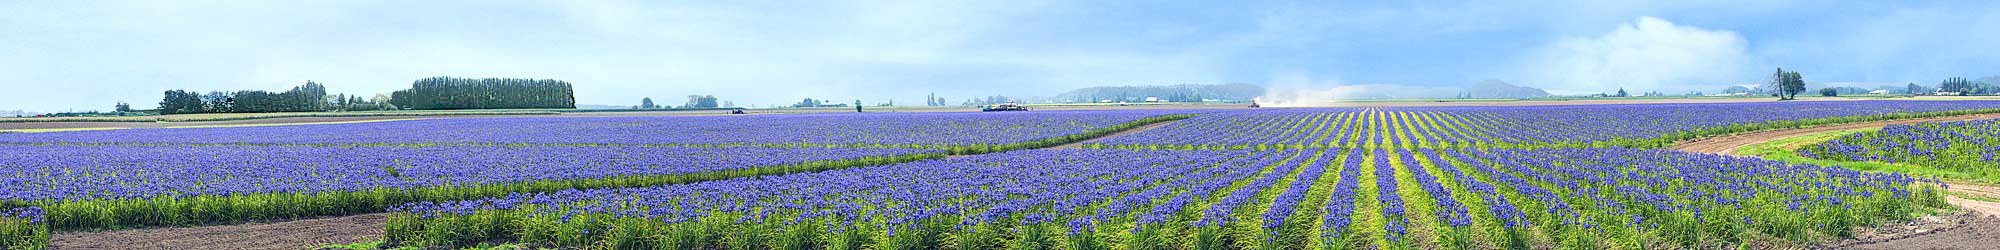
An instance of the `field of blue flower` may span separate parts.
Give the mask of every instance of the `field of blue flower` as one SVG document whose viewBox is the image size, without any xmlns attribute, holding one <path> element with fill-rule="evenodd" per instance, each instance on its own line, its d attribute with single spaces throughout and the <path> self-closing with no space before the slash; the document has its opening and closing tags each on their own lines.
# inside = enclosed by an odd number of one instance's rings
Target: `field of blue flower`
<svg viewBox="0 0 2000 250">
<path fill-rule="evenodd" d="M 0 134 L 0 212 L 0 248 L 45 245 L 50 231 L 212 224 L 391 211 L 388 246 L 458 246 L 495 241 L 557 247 L 854 249 L 863 248 L 1070 248 L 1074 249 L 1249 248 L 1282 249 L 1321 248 L 1722 248 L 1764 242 L 1801 243 L 1846 236 L 1853 227 L 1906 218 L 1944 207 L 1938 180 L 1745 158 L 1648 149 L 1683 139 L 1740 132 L 1860 121 L 1997 112 L 1998 101 L 1856 101 L 1712 104 L 1171 111 L 1078 111 L 991 113 L 772 115 L 707 117 L 484 118 L 238 128 L 156 129 Z M 1166 127 L 1086 142 L 1083 149 L 1043 149 L 1168 120 Z"/>
<path fill-rule="evenodd" d="M 1802 156 L 1820 159 L 1847 161 L 1867 161 L 1893 163 L 1908 163 L 1978 176 L 2000 176 L 2000 150 L 2000 120 L 1975 120 L 1967 121 L 1923 123 L 1910 125 L 1890 125 L 1880 130 L 1851 134 L 1799 149 L 1798 153 Z"/>
</svg>

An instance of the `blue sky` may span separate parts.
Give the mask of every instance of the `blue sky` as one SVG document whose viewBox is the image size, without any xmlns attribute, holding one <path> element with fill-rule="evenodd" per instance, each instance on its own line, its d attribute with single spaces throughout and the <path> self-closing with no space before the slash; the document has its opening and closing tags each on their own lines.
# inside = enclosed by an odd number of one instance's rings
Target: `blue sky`
<svg viewBox="0 0 2000 250">
<path fill-rule="evenodd" d="M 331 92 L 369 95 L 407 88 L 412 80 L 434 76 L 555 78 L 575 82 L 580 104 L 635 105 L 642 96 L 676 104 L 686 94 L 711 94 L 744 105 L 784 104 L 807 98 L 915 103 L 930 91 L 954 100 L 980 95 L 1045 95 L 1084 86 L 1233 82 L 1311 88 L 1364 84 L 1458 86 L 1492 78 L 1567 94 L 1616 90 L 1713 91 L 1728 85 L 1756 83 L 1775 66 L 1801 71 L 1811 82 L 1932 83 L 1947 77 L 2000 75 L 2000 2 L 1981 1 L 1696 1 L 1646 2 L 1592 1 L 1187 2 L 985 1 L 730 1 L 696 2 L 613 1 L 11 1 L 0 4 L 0 110 L 53 111 L 107 109 L 118 100 L 150 109 L 164 90 L 282 90 L 311 80 L 327 84 Z"/>
</svg>

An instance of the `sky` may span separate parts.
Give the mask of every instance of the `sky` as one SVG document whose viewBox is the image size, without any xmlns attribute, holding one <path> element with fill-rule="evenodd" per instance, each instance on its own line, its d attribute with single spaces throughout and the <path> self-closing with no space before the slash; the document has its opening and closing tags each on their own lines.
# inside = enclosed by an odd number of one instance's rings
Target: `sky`
<svg viewBox="0 0 2000 250">
<path fill-rule="evenodd" d="M 106 110 L 120 100 L 142 109 L 155 107 L 164 90 L 283 90 L 311 81 L 325 84 L 330 92 L 370 96 L 406 88 L 416 79 L 436 76 L 558 79 L 575 83 L 578 104 L 636 105 L 642 97 L 677 105 L 689 94 L 709 94 L 742 106 L 788 104 L 803 98 L 918 103 L 929 92 L 955 101 L 986 95 L 1044 96 L 1088 86 L 1235 83 L 1316 88 L 1372 84 L 1460 86 L 1491 78 L 1568 95 L 1628 90 L 1705 91 L 1760 82 L 1777 67 L 1800 71 L 1809 82 L 1934 83 L 1948 77 L 2000 76 L 2000 1 L 1990 1 L 1339 1 L 689 1 L 10 1 L 0 2 L 0 109 L 48 112 Z"/>
</svg>

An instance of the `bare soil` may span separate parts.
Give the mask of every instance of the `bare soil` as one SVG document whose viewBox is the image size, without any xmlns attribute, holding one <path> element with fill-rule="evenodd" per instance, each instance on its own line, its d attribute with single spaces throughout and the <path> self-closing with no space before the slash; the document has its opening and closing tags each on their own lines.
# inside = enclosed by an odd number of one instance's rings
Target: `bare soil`
<svg viewBox="0 0 2000 250">
<path fill-rule="evenodd" d="M 1969 210 L 1962 210 L 1954 213 L 1921 217 L 1910 221 L 1884 223 L 1874 227 L 1855 230 L 1855 238 L 1837 241 L 1819 247 L 1829 249 L 1991 249 L 1996 246 L 2000 246 L 2000 217 Z"/>
<path fill-rule="evenodd" d="M 389 215 L 385 213 L 358 215 L 264 223 L 172 228 L 156 228 L 90 232 L 63 232 L 52 235 L 49 246 L 53 249 L 310 249 L 329 244 L 348 244 L 381 240 Z"/>
</svg>

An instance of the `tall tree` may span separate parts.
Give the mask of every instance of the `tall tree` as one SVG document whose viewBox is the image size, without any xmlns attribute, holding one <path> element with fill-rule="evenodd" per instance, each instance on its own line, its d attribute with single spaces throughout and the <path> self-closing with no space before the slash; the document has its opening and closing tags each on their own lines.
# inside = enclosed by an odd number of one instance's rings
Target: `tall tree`
<svg viewBox="0 0 2000 250">
<path fill-rule="evenodd" d="M 1777 90 L 1774 94 L 1784 100 L 1789 100 L 1794 99 L 1797 94 L 1806 90 L 1804 81 L 1799 73 L 1794 71 L 1786 71 L 1779 67 L 1766 84 L 1772 89 Z"/>
<path fill-rule="evenodd" d="M 1953 77 L 1947 79 L 1940 83 L 1939 90 L 1946 92 L 1956 92 L 1957 94 L 1962 96 L 1967 95 L 1971 92 L 1976 91 L 1972 83 L 1965 78 L 1961 77 Z"/>
<path fill-rule="evenodd" d="M 687 95 L 688 101 L 684 104 L 682 108 L 716 108 L 720 106 L 717 98 L 712 95 Z"/>
<path fill-rule="evenodd" d="M 390 99 L 394 105 L 404 108 L 415 109 L 490 109 L 513 108 L 574 108 L 574 94 L 570 83 L 551 79 L 533 79 L 491 78 L 479 79 L 444 77 L 432 77 L 418 80 L 412 84 L 412 88 L 393 92 Z"/>
</svg>

